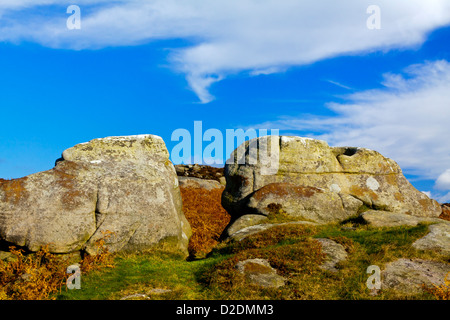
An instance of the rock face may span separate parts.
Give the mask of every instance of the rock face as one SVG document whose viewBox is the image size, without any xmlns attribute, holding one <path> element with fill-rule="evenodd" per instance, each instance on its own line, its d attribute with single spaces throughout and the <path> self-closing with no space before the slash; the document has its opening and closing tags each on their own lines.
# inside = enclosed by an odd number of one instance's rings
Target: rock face
<svg viewBox="0 0 450 320">
<path fill-rule="evenodd" d="M 364 209 L 380 210 L 420 217 L 437 217 L 443 212 L 439 204 L 414 188 L 403 175 L 401 169 L 393 160 L 386 158 L 377 152 L 368 149 L 348 147 L 330 147 L 325 141 L 294 137 L 281 136 L 275 139 L 264 139 L 267 143 L 264 148 L 260 137 L 238 147 L 245 149 L 245 161 L 238 157 L 239 152 L 235 151 L 225 166 L 226 188 L 222 196 L 222 204 L 235 220 L 241 216 L 249 214 L 269 215 L 281 213 L 299 220 L 306 220 L 322 223 L 341 221 L 357 215 Z M 259 160 L 278 159 L 277 168 L 272 174 L 267 174 L 267 161 L 251 161 L 255 157 L 251 149 L 256 147 Z"/>
<path fill-rule="evenodd" d="M 159 245 L 170 247 L 186 254 L 190 227 L 181 209 L 182 202 L 176 174 L 163 140 L 159 137 L 151 135 L 112 137 L 93 140 L 87 143 L 79 144 L 65 151 L 53 169 L 31 175 L 21 179 L 0 181 L 0 239 L 36 252 L 41 246 L 48 245 L 52 253 L 64 253 L 85 250 L 89 253 L 95 253 L 95 242 L 109 232 L 113 233 L 106 240 L 106 244 L 110 251 L 133 251 L 146 249 Z"/>
</svg>

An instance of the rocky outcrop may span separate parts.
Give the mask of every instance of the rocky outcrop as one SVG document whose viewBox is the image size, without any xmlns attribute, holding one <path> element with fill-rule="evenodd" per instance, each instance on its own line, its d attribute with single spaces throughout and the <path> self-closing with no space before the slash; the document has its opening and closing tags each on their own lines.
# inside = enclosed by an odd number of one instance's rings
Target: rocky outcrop
<svg viewBox="0 0 450 320">
<path fill-rule="evenodd" d="M 31 175 L 21 179 L 0 181 L 0 239 L 4 241 L 36 251 L 48 244 L 51 253 L 64 253 L 85 250 L 89 253 L 95 253 L 96 241 L 109 233 L 106 244 L 110 251 L 133 251 L 149 249 L 159 245 L 187 254 L 187 245 L 190 234 L 190 227 L 182 211 L 182 204 L 176 173 L 163 140 L 159 137 L 152 135 L 142 135 L 123 137 L 111 137 L 93 140 L 87 143 L 79 144 L 65 151 L 53 169 Z"/>
<path fill-rule="evenodd" d="M 330 147 L 325 141 L 295 137 L 283 137 L 261 140 L 262 138 L 251 140 L 239 148 L 245 148 L 245 161 L 238 157 L 239 152 L 235 151 L 225 165 L 226 187 L 222 196 L 222 205 L 231 214 L 233 222 L 243 215 L 261 215 L 266 216 L 282 214 L 297 220 L 305 220 L 323 223 L 342 221 L 355 216 L 368 209 L 404 214 L 419 217 L 438 217 L 443 211 L 438 203 L 413 187 L 404 176 L 399 166 L 393 161 L 372 150 L 352 147 Z M 259 161 L 254 162 L 255 154 L 252 148 L 256 148 Z M 278 169 L 267 174 L 269 165 Z M 276 159 L 277 163 L 268 163 L 267 159 Z M 262 147 L 264 141 L 268 142 Z"/>
</svg>

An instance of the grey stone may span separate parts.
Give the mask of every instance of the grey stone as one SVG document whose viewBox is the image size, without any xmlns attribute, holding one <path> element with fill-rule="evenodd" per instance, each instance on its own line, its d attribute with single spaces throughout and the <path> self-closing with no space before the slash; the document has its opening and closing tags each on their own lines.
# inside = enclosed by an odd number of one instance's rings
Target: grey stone
<svg viewBox="0 0 450 320">
<path fill-rule="evenodd" d="M 267 288 L 277 288 L 285 285 L 285 278 L 277 274 L 276 270 L 272 268 L 267 260 L 263 259 L 255 258 L 257 259 L 248 259 L 243 261 L 239 261 L 236 265 L 236 267 L 240 273 L 244 274 L 246 278 L 250 280 L 255 285 Z"/>
<path fill-rule="evenodd" d="M 305 221 L 295 221 L 297 222 L 275 223 L 265 223 L 254 225 L 241 229 L 238 231 L 230 235 L 227 239 L 229 240 L 236 241 L 240 241 L 250 236 L 269 229 L 273 227 L 285 225 L 305 225 L 303 224 L 312 225 L 317 225 L 316 223 Z"/>
<path fill-rule="evenodd" d="M 226 178 L 222 176 L 219 178 L 219 180 L 220 184 L 224 186 L 226 186 Z"/>
<path fill-rule="evenodd" d="M 108 249 L 112 252 L 121 251 L 139 251 L 161 246 L 187 254 L 187 244 L 191 232 L 189 224 L 182 211 L 182 202 L 176 173 L 163 140 L 159 137 L 151 135 L 112 137 L 93 140 L 87 143 L 79 144 L 63 152 L 63 157 L 52 170 L 34 174 L 21 179 L 0 181 L 0 238 L 20 246 L 25 246 L 33 252 L 48 244 L 51 253 L 67 253 L 84 250 L 95 255 L 97 241 L 104 238 Z M 105 238 L 106 232 L 112 232 L 110 237 Z"/>
<path fill-rule="evenodd" d="M 4 251 L 0 251 L 0 260 L 4 261 L 5 262 L 12 262 L 17 260 L 17 256 L 16 256 L 9 252 Z"/>
<path fill-rule="evenodd" d="M 199 188 L 204 189 L 210 191 L 216 189 L 222 189 L 225 187 L 217 181 L 215 180 L 211 180 L 203 179 L 192 177 L 186 177 L 180 176 L 178 177 L 179 185 L 180 187 L 187 188 Z"/>
<path fill-rule="evenodd" d="M 431 287 L 435 285 L 439 286 L 443 284 L 446 276 L 450 271 L 450 264 L 441 262 L 418 259 L 400 259 L 387 264 L 381 274 L 381 289 L 391 289 L 408 294 L 414 294 L 419 293 L 423 290 L 422 285 Z"/>
<path fill-rule="evenodd" d="M 224 231 L 222 235 L 222 237 L 227 238 L 231 236 L 237 232 L 248 227 L 260 224 L 263 222 L 268 220 L 267 216 L 261 215 L 254 215 L 250 214 L 248 215 L 244 215 L 232 222 L 230 224 Z"/>
<path fill-rule="evenodd" d="M 422 250 L 435 250 L 440 252 L 446 255 L 450 255 L 450 223 L 438 223 L 440 224 L 429 225 L 429 233 L 425 236 L 415 241 L 412 246 L 417 249 Z"/>
<path fill-rule="evenodd" d="M 369 210 L 365 212 L 361 215 L 364 221 L 372 226 L 377 227 L 386 227 L 409 226 L 415 226 L 421 223 L 445 223 L 446 221 L 438 218 L 428 217 L 419 217 L 401 213 L 396 213 L 384 211 Z"/>
<path fill-rule="evenodd" d="M 270 214 L 274 208 L 287 215 L 299 220 L 306 220 L 322 223 L 343 221 L 358 214 L 363 207 L 421 217 L 438 217 L 443 210 L 438 203 L 413 187 L 404 176 L 399 166 L 393 161 L 372 150 L 352 147 L 330 147 L 325 141 L 296 137 L 281 136 L 270 139 L 266 137 L 252 139 L 239 146 L 227 161 L 224 172 L 227 180 L 227 184 L 222 196 L 222 204 L 234 219 L 245 214 Z"/>
<path fill-rule="evenodd" d="M 339 270 L 335 267 L 338 263 L 346 259 L 347 259 L 348 255 L 344 247 L 338 243 L 330 239 L 324 238 L 316 238 L 315 240 L 321 243 L 322 247 L 322 251 L 326 254 L 326 261 L 319 267 L 329 271 L 336 272 Z"/>
</svg>

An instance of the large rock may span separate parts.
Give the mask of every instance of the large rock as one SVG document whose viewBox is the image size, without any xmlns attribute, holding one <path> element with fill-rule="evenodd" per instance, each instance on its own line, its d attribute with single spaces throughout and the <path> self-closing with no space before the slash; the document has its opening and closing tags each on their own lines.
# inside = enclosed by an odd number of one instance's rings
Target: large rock
<svg viewBox="0 0 450 320">
<path fill-rule="evenodd" d="M 181 209 L 181 198 L 176 174 L 163 140 L 159 137 L 150 135 L 124 137 L 111 137 L 93 140 L 65 150 L 54 168 L 48 171 L 37 173 L 21 179 L 0 181 L 0 239 L 35 251 L 45 245 L 49 245 L 50 251 L 56 253 L 65 253 L 84 249 L 90 253 L 95 253 L 96 241 L 106 236 L 109 231 L 113 234 L 105 241 L 110 251 L 132 251 L 148 249 L 159 245 L 186 253 L 190 227 Z"/>
<path fill-rule="evenodd" d="M 443 254 L 450 256 L 450 223 L 442 223 L 431 225 L 429 227 L 429 233 L 425 236 L 417 240 L 413 243 L 413 247 L 420 250 L 431 250 L 440 252 Z"/>
<path fill-rule="evenodd" d="M 367 208 L 422 217 L 437 217 L 443 212 L 439 204 L 414 188 L 403 175 L 401 169 L 393 160 L 386 158 L 377 152 L 369 149 L 348 147 L 330 147 L 325 141 L 295 137 L 284 136 L 271 139 L 265 137 L 247 141 L 234 152 L 225 167 L 226 187 L 222 196 L 222 205 L 232 216 L 234 220 L 243 215 L 256 214 L 267 216 L 279 212 L 298 220 L 307 220 L 322 223 L 341 221 L 355 216 Z M 245 150 L 244 156 L 239 155 L 240 150 Z"/>
<path fill-rule="evenodd" d="M 415 294 L 423 291 L 423 286 L 431 287 L 443 285 L 446 276 L 450 271 L 450 264 L 442 262 L 433 261 L 418 259 L 399 259 L 386 265 L 385 269 L 381 272 L 382 289 L 391 289 L 408 294 Z"/>
</svg>

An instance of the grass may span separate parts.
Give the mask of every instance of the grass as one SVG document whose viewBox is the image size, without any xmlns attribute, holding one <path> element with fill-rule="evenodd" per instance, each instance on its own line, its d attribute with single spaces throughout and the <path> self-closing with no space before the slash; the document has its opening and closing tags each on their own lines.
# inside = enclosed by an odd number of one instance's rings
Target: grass
<svg viewBox="0 0 450 320">
<path fill-rule="evenodd" d="M 145 295 L 150 299 L 157 299 L 186 300 L 202 298 L 207 300 L 208 296 L 207 290 L 202 282 L 198 280 L 208 269 L 226 257 L 219 257 L 197 260 L 189 262 L 175 255 L 165 252 L 149 252 L 142 254 L 118 254 L 115 258 L 115 268 L 93 272 L 82 278 L 81 290 L 65 290 L 58 295 L 57 299 L 84 300 L 93 300 L 120 299 L 127 296 L 138 294 Z M 152 294 L 152 289 L 158 289 L 171 290 L 162 294 Z"/>
<path fill-rule="evenodd" d="M 10 246 L 10 251 L 14 257 L 11 262 L 0 261 L 0 300 L 33 300 L 56 299 L 55 293 L 61 291 L 70 275 L 66 273 L 66 267 L 72 264 L 68 258 L 50 253 L 48 246 L 44 246 L 36 253 L 25 252 L 25 250 Z M 87 274 L 97 270 L 104 270 L 107 268 L 113 268 L 113 258 L 105 247 L 105 239 L 109 237 L 111 233 L 107 233 L 95 243 L 97 250 L 97 255 L 93 256 L 88 255 L 79 261 L 79 267 L 83 273 Z"/>
<path fill-rule="evenodd" d="M 98 242 L 101 256 L 86 256 L 82 263 L 81 290 L 68 290 L 65 286 L 65 264 L 44 250 L 40 253 L 26 256 L 18 253 L 16 262 L 0 262 L 0 299 L 116 300 L 126 297 L 131 299 L 204 300 L 243 300 L 247 299 L 298 300 L 306 299 L 313 300 L 406 299 L 449 299 L 450 281 L 439 287 L 427 288 L 422 294 L 410 295 L 382 289 L 375 297 L 366 286 L 368 265 L 377 265 L 382 269 L 385 264 L 400 258 L 418 258 L 449 262 L 449 258 L 434 252 L 425 252 L 414 249 L 411 245 L 415 240 L 424 236 L 428 231 L 428 224 L 390 228 L 375 228 L 359 223 L 357 218 L 341 224 L 315 225 L 279 225 L 248 237 L 238 242 L 217 243 L 218 236 L 229 220 L 220 204 L 220 192 L 206 192 L 199 190 L 182 190 L 185 214 L 192 226 L 193 234 L 189 246 L 191 257 L 187 260 L 171 252 L 153 251 L 130 254 L 120 253 L 112 255 L 102 250 L 102 242 Z M 266 258 L 279 274 L 287 279 L 285 286 L 274 289 L 256 287 L 235 269 L 236 262 L 251 258 Z M 349 257 L 337 265 L 338 272 L 325 271 L 319 267 L 325 258 L 320 244 L 313 238 L 329 238 L 343 245 Z M 30 274 L 28 281 L 21 281 L 24 274 Z"/>
<path fill-rule="evenodd" d="M 55 297 L 59 299 L 120 299 L 127 296 L 138 295 L 147 299 L 194 300 L 223 299 L 249 299 L 253 300 L 268 299 L 276 300 L 285 299 L 333 300 L 386 299 L 437 299 L 445 296 L 446 286 L 426 291 L 422 294 L 408 295 L 386 290 L 373 297 L 365 285 L 368 277 L 366 270 L 369 265 L 382 265 L 398 258 L 420 258 L 444 261 L 449 259 L 436 253 L 427 253 L 412 249 L 410 245 L 418 238 L 426 234 L 427 226 L 384 228 L 370 228 L 362 225 L 353 230 L 343 229 L 339 224 L 316 227 L 301 225 L 275 227 L 236 243 L 231 242 L 213 250 L 205 258 L 188 261 L 169 253 L 155 252 L 128 255 L 120 254 L 115 256 L 114 268 L 95 271 L 83 276 L 81 290 L 64 290 Z M 288 280 L 285 286 L 277 289 L 266 289 L 257 287 L 248 282 L 235 268 L 236 262 L 250 258 L 264 258 Z M 338 265 L 339 271 L 335 273 L 319 269 L 324 257 L 318 242 L 311 240 L 316 237 L 328 237 L 344 245 L 349 254 L 348 259 Z M 164 293 L 152 293 L 154 289 L 171 290 Z"/>
</svg>

